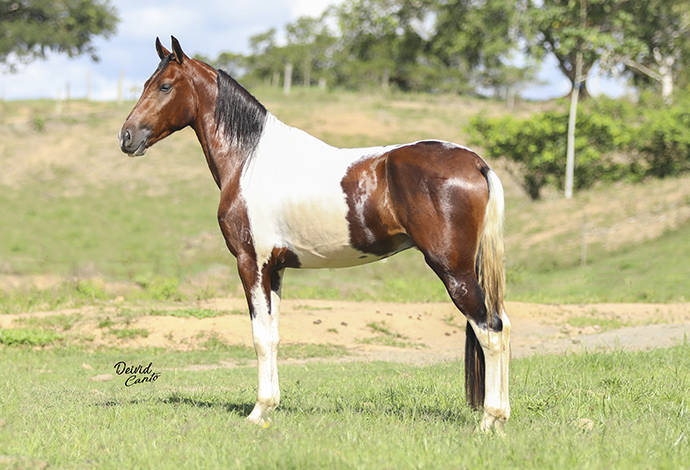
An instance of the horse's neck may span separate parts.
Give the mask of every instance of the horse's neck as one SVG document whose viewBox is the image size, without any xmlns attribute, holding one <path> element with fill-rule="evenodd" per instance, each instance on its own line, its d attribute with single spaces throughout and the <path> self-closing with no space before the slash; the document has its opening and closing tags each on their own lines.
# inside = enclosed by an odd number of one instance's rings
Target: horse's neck
<svg viewBox="0 0 690 470">
<path fill-rule="evenodd" d="M 335 148 L 306 132 L 298 128 L 287 125 L 270 113 L 267 114 L 263 132 L 254 152 L 256 156 L 260 158 L 267 153 L 275 152 L 284 154 L 285 158 L 290 158 L 291 151 L 303 154 L 312 151 L 330 151 L 335 150 Z"/>
<path fill-rule="evenodd" d="M 195 132 L 200 143 L 212 175 L 216 183 L 221 190 L 226 183 L 239 168 L 236 169 L 234 163 L 236 159 L 233 155 L 233 150 L 227 142 L 222 141 L 226 139 L 219 139 L 215 132 L 215 127 L 210 126 L 207 118 L 203 124 L 194 126 Z"/>
<path fill-rule="evenodd" d="M 264 115 L 259 136 L 254 141 L 252 146 L 242 145 L 248 140 L 240 136 L 233 135 L 233 131 L 241 131 L 248 126 L 233 126 L 219 120 L 219 116 L 216 109 L 218 97 L 217 93 L 212 93 L 207 96 L 202 97 L 205 104 L 199 108 L 204 110 L 198 117 L 193 126 L 203 150 L 210 170 L 221 191 L 228 185 L 237 182 L 243 170 L 253 159 L 276 158 L 290 158 L 291 152 L 307 153 L 314 154 L 335 149 L 329 145 L 300 129 L 285 124 L 259 104 Z M 232 103 L 225 102 L 226 106 L 232 107 Z M 229 93 L 226 88 L 222 93 Z M 231 117 L 226 115 L 226 120 Z"/>
</svg>

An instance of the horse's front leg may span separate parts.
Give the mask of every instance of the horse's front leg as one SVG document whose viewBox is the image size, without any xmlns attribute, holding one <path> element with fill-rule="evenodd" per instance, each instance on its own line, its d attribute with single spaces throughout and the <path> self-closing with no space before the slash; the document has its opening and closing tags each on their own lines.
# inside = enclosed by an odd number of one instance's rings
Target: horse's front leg
<svg viewBox="0 0 690 470">
<path fill-rule="evenodd" d="M 258 368 L 258 387 L 256 404 L 247 419 L 252 422 L 260 425 L 266 422 L 271 411 L 278 406 L 280 398 L 277 365 L 277 356 L 279 339 L 278 324 L 280 293 L 280 279 L 282 272 L 269 269 L 261 269 L 251 257 L 245 256 L 238 256 L 238 268 L 243 284 L 251 316 L 253 342 L 257 356 Z"/>
</svg>

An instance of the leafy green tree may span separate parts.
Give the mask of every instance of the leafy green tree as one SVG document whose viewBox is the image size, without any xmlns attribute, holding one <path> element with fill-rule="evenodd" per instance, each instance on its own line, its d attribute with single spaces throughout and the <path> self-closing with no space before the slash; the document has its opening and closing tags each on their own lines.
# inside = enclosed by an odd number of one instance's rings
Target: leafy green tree
<svg viewBox="0 0 690 470">
<path fill-rule="evenodd" d="M 336 11 L 340 33 L 340 45 L 338 75 L 339 82 L 351 86 L 360 86 L 362 81 L 386 88 L 392 83 L 404 90 L 413 88 L 415 80 L 414 75 L 424 54 L 426 42 L 422 36 L 422 30 L 425 19 L 429 12 L 430 0 L 354 0 L 341 4 Z"/>
<path fill-rule="evenodd" d="M 462 82 L 472 81 L 473 84 L 494 89 L 497 95 L 510 95 L 512 88 L 532 77 L 531 66 L 517 66 L 510 63 L 520 38 L 521 24 L 525 20 L 526 1 L 488 0 L 480 2 L 469 0 L 440 0 L 435 4 L 436 16 L 433 35 L 429 45 L 429 53 L 440 60 L 443 65 L 454 71 Z"/>
<path fill-rule="evenodd" d="M 107 0 L 0 0 L 0 63 L 4 63 L 12 69 L 19 63 L 45 57 L 48 51 L 64 53 L 71 57 L 83 54 L 89 54 L 93 60 L 98 60 L 92 41 L 97 36 L 108 36 L 115 32 L 118 19 L 114 9 Z"/>
<path fill-rule="evenodd" d="M 214 66 L 227 72 L 232 76 L 240 76 L 246 68 L 248 58 L 243 54 L 228 52 L 222 52 L 213 62 Z"/>
<path fill-rule="evenodd" d="M 249 43 L 251 54 L 248 56 L 247 63 L 250 78 L 267 81 L 272 80 L 274 76 L 281 73 L 284 64 L 282 60 L 282 55 L 276 42 L 276 29 L 271 27 L 268 31 L 254 35 L 249 38 Z"/>
<path fill-rule="evenodd" d="M 634 83 L 639 86 L 647 86 L 653 83 L 660 85 L 661 93 L 665 100 L 669 102 L 675 85 L 679 80 L 688 79 L 688 67 L 690 60 L 690 2 L 686 0 L 628 0 L 622 6 L 625 14 L 622 19 L 621 29 L 616 35 L 619 40 L 611 43 L 605 55 L 605 66 L 612 68 L 622 63 L 626 72 L 632 75 Z"/>
<path fill-rule="evenodd" d="M 623 23 L 627 21 L 628 15 L 624 8 L 624 3 L 628 0 L 586 0 L 585 5 L 585 17 L 583 22 L 581 1 L 573 0 L 528 0 L 527 19 L 523 32 L 529 53 L 538 57 L 551 52 L 556 57 L 559 70 L 571 81 L 571 87 L 575 86 L 577 81 L 576 72 L 577 55 L 581 53 L 582 63 L 581 80 L 579 84 L 581 97 L 589 97 L 586 80 L 592 67 L 600 58 L 605 50 L 621 39 L 615 37 L 620 34 Z"/>
<path fill-rule="evenodd" d="M 316 72 L 318 79 L 326 78 L 328 67 L 334 65 L 330 59 L 332 55 L 332 49 L 336 41 L 329 31 L 324 21 L 327 13 L 318 18 L 303 16 L 286 26 L 287 40 L 291 56 L 297 65 L 301 65 L 299 74 L 304 86 L 310 86 L 312 82 L 312 72 Z"/>
</svg>

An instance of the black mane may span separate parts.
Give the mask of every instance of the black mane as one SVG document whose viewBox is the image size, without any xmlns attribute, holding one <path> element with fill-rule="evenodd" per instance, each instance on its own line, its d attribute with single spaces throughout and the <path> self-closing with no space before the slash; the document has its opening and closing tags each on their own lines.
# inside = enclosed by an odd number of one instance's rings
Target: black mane
<svg viewBox="0 0 690 470">
<path fill-rule="evenodd" d="M 249 156 L 257 145 L 263 130 L 267 111 L 261 103 L 229 75 L 221 70 L 217 70 L 218 95 L 215 110 L 215 118 L 219 129 L 223 130 L 232 143 L 236 145 Z"/>
</svg>

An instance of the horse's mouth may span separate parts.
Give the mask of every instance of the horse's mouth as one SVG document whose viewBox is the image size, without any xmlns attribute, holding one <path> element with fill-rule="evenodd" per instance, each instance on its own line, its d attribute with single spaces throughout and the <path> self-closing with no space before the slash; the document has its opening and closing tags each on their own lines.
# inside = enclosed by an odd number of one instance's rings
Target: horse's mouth
<svg viewBox="0 0 690 470">
<path fill-rule="evenodd" d="M 133 152 L 127 152 L 127 155 L 131 157 L 142 156 L 146 153 L 148 139 L 144 139 L 139 145 Z"/>
</svg>

